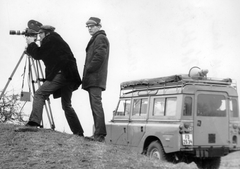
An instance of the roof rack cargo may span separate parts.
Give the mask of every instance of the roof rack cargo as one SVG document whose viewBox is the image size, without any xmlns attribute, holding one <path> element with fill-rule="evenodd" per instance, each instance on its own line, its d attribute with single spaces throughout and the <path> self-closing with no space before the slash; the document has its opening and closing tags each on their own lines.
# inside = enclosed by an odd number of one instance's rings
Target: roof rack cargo
<svg viewBox="0 0 240 169">
<path fill-rule="evenodd" d="M 169 86 L 179 84 L 179 85 L 182 84 L 206 84 L 225 85 L 229 85 L 229 86 L 234 84 L 232 79 L 230 78 L 219 79 L 215 78 L 199 77 L 190 77 L 187 75 L 181 74 L 183 75 L 175 75 L 163 77 L 156 78 L 144 79 L 129 81 L 123 82 L 120 84 L 121 90 L 126 89 L 135 88 L 135 87 L 139 88 L 144 87 L 152 87 L 165 86 Z M 233 87 L 237 88 L 236 87 L 235 84 Z"/>
</svg>

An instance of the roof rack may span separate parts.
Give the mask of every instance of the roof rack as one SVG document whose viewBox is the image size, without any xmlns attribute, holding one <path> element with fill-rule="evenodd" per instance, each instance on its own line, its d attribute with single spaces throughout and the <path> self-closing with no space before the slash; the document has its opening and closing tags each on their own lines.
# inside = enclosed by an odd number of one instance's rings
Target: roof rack
<svg viewBox="0 0 240 169">
<path fill-rule="evenodd" d="M 152 87 L 169 86 L 173 86 L 177 84 L 179 85 L 188 84 L 205 84 L 214 85 L 212 84 L 218 85 L 231 86 L 231 85 L 235 84 L 233 87 L 237 88 L 236 87 L 236 84 L 234 83 L 233 82 L 231 78 L 219 79 L 215 78 L 199 77 L 190 77 L 187 75 L 184 74 L 180 75 L 175 75 L 163 77 L 156 78 L 144 79 L 129 81 L 123 82 L 120 84 L 121 90 L 133 88 L 141 88 Z"/>
</svg>

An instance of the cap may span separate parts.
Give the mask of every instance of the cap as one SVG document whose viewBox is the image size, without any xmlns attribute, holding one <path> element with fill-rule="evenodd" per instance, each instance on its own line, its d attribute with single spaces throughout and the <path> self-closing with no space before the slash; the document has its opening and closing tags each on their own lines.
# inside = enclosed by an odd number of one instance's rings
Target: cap
<svg viewBox="0 0 240 169">
<path fill-rule="evenodd" d="M 48 25 L 44 25 L 40 27 L 40 30 L 43 30 L 53 32 L 55 29 L 55 27 Z"/>
<path fill-rule="evenodd" d="M 86 22 L 87 26 L 89 24 L 101 25 L 101 19 L 100 19 L 96 17 L 90 17 L 88 21 Z"/>
</svg>

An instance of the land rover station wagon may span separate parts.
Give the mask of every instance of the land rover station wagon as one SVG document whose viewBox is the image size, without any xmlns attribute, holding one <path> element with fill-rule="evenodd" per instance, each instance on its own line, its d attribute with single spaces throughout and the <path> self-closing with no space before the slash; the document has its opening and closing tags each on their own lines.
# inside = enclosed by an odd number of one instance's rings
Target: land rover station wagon
<svg viewBox="0 0 240 169">
<path fill-rule="evenodd" d="M 200 168 L 218 168 L 222 157 L 234 151 L 240 150 L 240 125 L 238 99 L 236 85 L 231 78 L 223 79 L 209 78 L 198 74 L 193 76 L 189 75 L 178 75 L 156 78 L 130 81 L 121 83 L 120 98 L 116 108 L 113 113 L 113 117 L 111 121 L 106 124 L 108 134 L 106 138 L 107 143 L 126 146 L 137 149 L 139 153 L 145 154 L 153 158 L 157 158 L 163 160 L 168 160 L 190 162 L 194 161 Z"/>
</svg>

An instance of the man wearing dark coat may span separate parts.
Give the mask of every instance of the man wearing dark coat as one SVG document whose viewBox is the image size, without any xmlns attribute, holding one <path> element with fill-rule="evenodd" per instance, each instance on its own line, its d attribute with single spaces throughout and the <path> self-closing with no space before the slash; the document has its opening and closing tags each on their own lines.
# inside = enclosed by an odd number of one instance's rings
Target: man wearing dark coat
<svg viewBox="0 0 240 169">
<path fill-rule="evenodd" d="M 95 131 L 93 136 L 89 137 L 85 137 L 86 139 L 96 141 L 103 142 L 105 139 L 106 134 L 107 136 L 105 121 L 103 108 L 102 103 L 102 91 L 106 91 L 106 85 L 108 68 L 109 50 L 109 42 L 107 38 L 104 30 L 100 30 L 101 28 L 101 20 L 95 17 L 91 17 L 86 23 L 88 29 L 91 36 L 92 36 L 86 48 L 86 58 L 84 67 L 83 76 L 82 88 L 89 93 L 90 104 L 94 121 Z"/>
<path fill-rule="evenodd" d="M 43 108 L 46 98 L 47 100 L 52 93 L 54 98 L 58 98 L 61 97 L 62 109 L 64 110 L 66 118 L 72 132 L 77 135 L 83 136 L 83 130 L 77 115 L 71 104 L 72 91 L 78 89 L 81 84 L 81 79 L 78 70 L 75 58 L 69 46 L 62 38 L 58 33 L 54 32 L 55 28 L 49 25 L 45 25 L 40 27 L 39 34 L 41 44 L 39 47 L 35 42 L 33 37 L 27 37 L 26 40 L 28 45 L 26 51 L 26 52 L 36 60 L 42 60 L 45 66 L 45 70 L 46 80 L 39 88 L 35 93 L 34 96 L 32 111 L 28 122 L 25 127 L 35 127 L 40 126 L 42 119 Z"/>
</svg>

